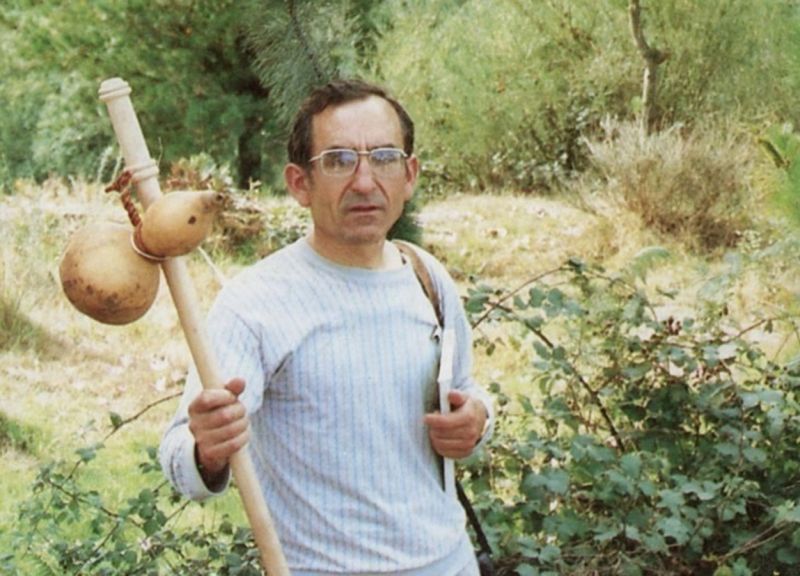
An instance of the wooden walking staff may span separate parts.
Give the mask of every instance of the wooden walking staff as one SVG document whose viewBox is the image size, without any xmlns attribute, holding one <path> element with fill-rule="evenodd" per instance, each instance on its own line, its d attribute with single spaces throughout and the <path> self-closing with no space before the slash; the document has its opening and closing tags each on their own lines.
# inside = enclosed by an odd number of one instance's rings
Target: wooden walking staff
<svg viewBox="0 0 800 576">
<path fill-rule="evenodd" d="M 113 78 L 102 82 L 99 92 L 100 99 L 105 103 L 128 170 L 137 186 L 138 196 L 145 209 L 162 196 L 158 179 L 158 164 L 150 157 L 144 137 L 129 96 L 131 90 L 127 82 L 119 78 Z M 163 272 L 169 287 L 183 330 L 204 389 L 221 388 L 224 384 L 204 327 L 204 320 L 197 303 L 197 298 L 192 281 L 182 257 L 166 258 L 161 264 Z M 249 455 L 245 449 L 235 454 L 231 459 L 230 465 L 257 545 L 260 552 L 262 565 L 269 576 L 289 576 L 289 571 L 268 509 L 265 502 Z"/>
</svg>

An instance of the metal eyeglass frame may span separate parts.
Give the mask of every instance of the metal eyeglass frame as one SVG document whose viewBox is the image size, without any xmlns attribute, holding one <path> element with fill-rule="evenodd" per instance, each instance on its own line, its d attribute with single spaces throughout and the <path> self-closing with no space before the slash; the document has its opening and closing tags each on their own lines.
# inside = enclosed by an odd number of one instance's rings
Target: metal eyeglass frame
<svg viewBox="0 0 800 576">
<path fill-rule="evenodd" d="M 337 148 L 326 150 L 308 160 L 309 164 L 322 159 L 326 156 L 335 153 L 347 152 L 355 154 L 357 159 L 352 168 L 347 172 L 331 172 L 325 169 L 324 162 L 320 162 L 320 169 L 324 175 L 338 177 L 345 177 L 354 174 L 358 168 L 362 156 L 367 156 L 370 167 L 378 175 L 389 175 L 381 173 L 382 167 L 373 163 L 374 153 L 390 151 L 399 153 L 402 159 L 406 160 L 409 156 L 405 151 L 399 148 L 389 147 L 380 147 L 369 150 L 358 150 L 350 148 Z"/>
</svg>

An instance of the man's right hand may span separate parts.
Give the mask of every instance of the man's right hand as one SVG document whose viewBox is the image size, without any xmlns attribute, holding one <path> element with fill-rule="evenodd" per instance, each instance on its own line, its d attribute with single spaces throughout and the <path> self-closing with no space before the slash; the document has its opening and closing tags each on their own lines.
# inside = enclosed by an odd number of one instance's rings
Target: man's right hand
<svg viewBox="0 0 800 576">
<path fill-rule="evenodd" d="M 249 423 L 245 407 L 238 399 L 245 387 L 244 379 L 236 378 L 230 381 L 222 388 L 202 391 L 189 406 L 189 428 L 195 439 L 195 458 L 204 481 L 208 487 L 217 486 L 225 477 L 230 457 L 245 446 L 249 438 Z"/>
</svg>

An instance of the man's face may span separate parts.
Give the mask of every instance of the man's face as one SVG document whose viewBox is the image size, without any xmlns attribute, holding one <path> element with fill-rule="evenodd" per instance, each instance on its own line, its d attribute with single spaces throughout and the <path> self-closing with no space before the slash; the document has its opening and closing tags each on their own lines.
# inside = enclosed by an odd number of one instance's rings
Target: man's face
<svg viewBox="0 0 800 576">
<path fill-rule="evenodd" d="M 417 160 L 413 157 L 406 160 L 407 168 L 395 176 L 379 176 L 374 173 L 366 156 L 361 156 L 355 172 L 348 176 L 334 176 L 323 174 L 318 162 L 313 162 L 308 172 L 297 178 L 293 193 L 300 204 L 310 208 L 314 227 L 314 241 L 334 250 L 346 250 L 357 245 L 382 243 L 391 227 L 400 216 L 405 202 L 411 198 L 418 170 Z M 326 109 L 312 119 L 312 158 L 327 150 L 343 148 L 365 151 L 381 148 L 403 148 L 402 132 L 398 116 L 390 104 L 381 98 L 375 96 Z"/>
</svg>

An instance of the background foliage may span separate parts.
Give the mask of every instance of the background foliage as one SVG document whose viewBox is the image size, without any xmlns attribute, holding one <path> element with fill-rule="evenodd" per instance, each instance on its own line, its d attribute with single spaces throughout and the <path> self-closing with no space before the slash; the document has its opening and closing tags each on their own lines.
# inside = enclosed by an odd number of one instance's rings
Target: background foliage
<svg viewBox="0 0 800 576">
<path fill-rule="evenodd" d="M 800 373 L 797 358 L 778 363 L 747 337 L 751 332 L 772 331 L 775 323 L 787 319 L 764 316 L 744 327 L 728 314 L 728 280 L 740 273 L 735 266 L 710 281 L 695 316 L 673 317 L 660 311 L 670 306 L 670 296 L 663 293 L 661 302 L 651 302 L 641 289 L 648 269 L 667 254 L 657 246 L 642 252 L 625 270 L 612 274 L 576 260 L 541 276 L 523 290 L 511 291 L 480 286 L 472 290 L 467 305 L 476 325 L 485 322 L 513 323 L 510 341 L 531 353 L 530 384 L 538 393 L 511 398 L 497 389 L 502 412 L 501 425 L 488 458 L 469 471 L 475 493 L 494 495 L 483 507 L 496 544 L 521 574 L 789 574 L 800 559 L 800 521 L 797 448 Z M 499 343 L 486 338 L 484 345 L 495 346 Z"/>
<path fill-rule="evenodd" d="M 513 182 L 515 190 L 545 190 L 585 167 L 586 149 L 582 139 L 597 136 L 604 116 L 630 121 L 639 112 L 642 66 L 628 29 L 626 1 L 528 3 L 505 0 L 495 3 L 450 1 L 434 3 L 441 9 L 430 9 L 428 2 L 407 2 L 410 10 L 397 13 L 392 29 L 383 37 L 377 61 L 388 82 L 396 86 L 415 114 L 426 119 L 421 131 L 435 177 L 460 188 L 484 189 Z M 661 71 L 660 126 L 693 125 L 700 120 L 747 120 L 755 125 L 780 118 L 797 123 L 797 110 L 791 103 L 798 84 L 797 50 L 783 48 L 798 43 L 796 3 L 750 2 L 715 0 L 701 3 L 676 1 L 645 3 L 645 27 L 654 45 L 671 54 Z M 772 73 L 781 79 L 770 85 L 769 94 L 750 88 Z M 758 21 L 764 27 L 745 24 Z"/>
<path fill-rule="evenodd" d="M 89 3 L 31 2 L 15 0 L 0 18 L 4 53 L 0 102 L 6 112 L 0 120 L 0 174 L 6 190 L 16 177 L 107 176 L 111 141 L 95 91 L 104 77 L 122 76 L 134 87 L 137 107 L 155 154 L 166 164 L 204 151 L 220 164 L 230 165 L 241 187 L 258 178 L 273 184 L 283 161 L 283 138 L 289 116 L 310 86 L 336 75 L 359 75 L 389 84 L 419 120 L 420 146 L 431 188 L 446 184 L 465 190 L 512 184 L 518 190 L 547 190 L 587 164 L 583 138 L 598 135 L 604 115 L 630 121 L 638 111 L 642 65 L 629 34 L 625 1 L 571 2 L 552 0 L 536 5 L 519 1 L 403 0 L 329 2 L 211 2 L 203 0 L 152 3 L 111 0 Z M 776 121 L 798 123 L 794 97 L 800 84 L 800 31 L 796 2 L 720 0 L 698 3 L 678 0 L 645 4 L 645 26 L 653 44 L 671 55 L 662 69 L 659 124 L 692 126 L 698 120 L 744 121 L 755 127 Z M 769 78 L 769 90 L 751 89 Z"/>
<path fill-rule="evenodd" d="M 12 225 L 0 209 L 0 221 L 12 231 L 0 260 L 0 351 L 12 359 L 15 380 L 74 350 L 78 327 L 57 332 L 31 318 L 53 296 L 14 285 L 16 277 L 49 287 L 60 236 L 86 217 L 69 203 L 84 201 L 80 180 L 107 181 L 119 166 L 110 130 L 96 93 L 101 79 L 119 75 L 131 83 L 142 126 L 171 186 L 248 188 L 232 218 L 249 215 L 245 226 L 228 221 L 209 244 L 215 257 L 240 265 L 293 240 L 305 231 L 305 214 L 284 203 L 246 213 L 246 202 L 278 187 L 287 122 L 310 85 L 338 75 L 359 75 L 389 84 L 417 120 L 422 200 L 433 202 L 460 192 L 525 194 L 572 203 L 595 228 L 558 219 L 568 248 L 585 234 L 595 245 L 586 249 L 605 266 L 570 257 L 548 270 L 541 260 L 548 237 L 528 242 L 552 206 L 543 202 L 508 225 L 484 230 L 475 224 L 480 207 L 450 226 L 430 248 L 455 269 L 482 353 L 513 358 L 513 384 L 492 385 L 501 410 L 491 449 L 460 468 L 487 529 L 502 573 L 524 576 L 551 574 L 791 574 L 800 559 L 798 460 L 798 365 L 794 264 L 799 250 L 783 215 L 800 220 L 800 139 L 795 95 L 800 87 L 800 7 L 796 0 L 731 0 L 643 2 L 644 28 L 651 44 L 670 55 L 660 69 L 656 132 L 645 136 L 637 128 L 643 67 L 628 30 L 627 1 L 409 0 L 285 1 L 71 2 L 12 0 L 0 15 L 0 186 L 11 198 L 32 182 L 47 186 L 51 175 L 72 181 L 58 210 L 33 219 L 30 209 Z M 256 556 L 241 519 L 181 501 L 164 485 L 152 461 L 152 446 L 137 442 L 137 456 L 146 455 L 133 490 L 109 489 L 115 456 L 95 442 L 81 444 L 74 458 L 47 459 L 43 445 L 56 435 L 0 414 L 0 447 L 30 455 L 38 469 L 33 489 L 21 498 L 18 520 L 0 533 L 0 571 L 11 574 L 256 573 Z M 705 277 L 687 296 L 649 283 L 661 262 L 692 257 Z M 497 239 L 515 253 L 515 288 L 478 279 L 501 253 L 485 248 Z M 614 230 L 643 230 L 653 245 L 631 256 Z M 111 435 L 139 424 L 112 412 L 105 423 Z M 472 236 L 456 231 L 461 224 L 475 228 Z"/>
<path fill-rule="evenodd" d="M 167 164 L 204 151 L 220 162 L 236 166 L 243 138 L 258 139 L 258 158 L 264 153 L 263 139 L 271 121 L 264 88 L 256 80 L 240 36 L 240 17 L 235 2 L 155 2 L 104 0 L 97 2 L 16 2 L 3 12 L 1 27 L 6 48 L 0 70 L 6 79 L 0 87 L 0 102 L 6 112 L 0 122 L 0 143 L 10 176 L 43 179 L 51 175 L 109 178 L 113 162 L 107 162 L 113 142 L 105 117 L 96 97 L 101 80 L 116 76 L 124 77 L 133 87 L 138 115 L 148 137 L 152 154 Z"/>
</svg>

